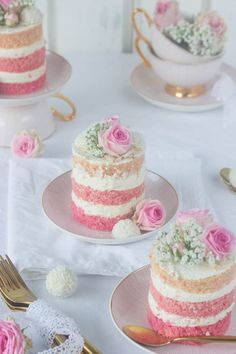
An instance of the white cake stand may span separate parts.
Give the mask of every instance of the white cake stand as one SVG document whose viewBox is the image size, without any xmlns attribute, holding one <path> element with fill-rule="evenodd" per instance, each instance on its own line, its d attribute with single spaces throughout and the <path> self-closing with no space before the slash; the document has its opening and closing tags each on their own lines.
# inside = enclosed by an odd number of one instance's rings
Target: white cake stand
<svg viewBox="0 0 236 354">
<path fill-rule="evenodd" d="M 64 58 L 57 54 L 52 52 L 47 52 L 46 58 L 47 66 L 47 78 L 46 85 L 42 90 L 35 93 L 21 96 L 12 96 L 0 95 L 0 146 L 9 147 L 13 136 L 18 132 L 24 129 L 35 129 L 43 140 L 53 134 L 55 130 L 55 122 L 54 115 L 65 120 L 69 120 L 74 118 L 76 113 L 75 107 L 71 101 L 61 94 L 57 93 L 60 88 L 70 79 L 72 72 L 71 66 Z M 48 103 L 48 98 L 53 96 L 53 95 L 67 102 L 70 106 L 73 112 L 67 116 L 65 116 L 54 109 L 51 109 Z"/>
</svg>

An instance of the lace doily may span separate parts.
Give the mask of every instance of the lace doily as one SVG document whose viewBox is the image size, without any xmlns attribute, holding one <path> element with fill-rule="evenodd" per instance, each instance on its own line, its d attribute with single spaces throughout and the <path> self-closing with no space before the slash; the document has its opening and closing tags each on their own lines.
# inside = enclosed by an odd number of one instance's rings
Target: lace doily
<svg viewBox="0 0 236 354">
<path fill-rule="evenodd" d="M 65 316 L 60 312 L 56 310 L 49 305 L 43 300 L 38 300 L 29 306 L 27 313 L 27 317 L 35 322 L 39 328 L 41 336 L 43 337 L 48 348 L 52 346 L 56 334 L 62 334 L 68 336 L 68 339 L 61 345 L 52 349 L 44 350 L 38 354 L 79 354 L 83 351 L 84 342 L 77 325 L 74 320 L 70 318 Z"/>
</svg>

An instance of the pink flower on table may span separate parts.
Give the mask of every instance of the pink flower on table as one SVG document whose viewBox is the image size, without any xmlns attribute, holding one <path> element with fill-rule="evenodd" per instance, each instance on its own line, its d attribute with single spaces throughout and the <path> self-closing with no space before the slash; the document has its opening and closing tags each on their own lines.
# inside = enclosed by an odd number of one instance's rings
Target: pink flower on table
<svg viewBox="0 0 236 354">
<path fill-rule="evenodd" d="M 159 200 L 144 200 L 137 205 L 135 213 L 133 217 L 134 221 L 136 222 L 140 229 L 140 230 L 147 231 L 151 231 L 157 229 L 164 224 L 164 223 L 166 219 L 166 213 L 165 209 L 162 204 Z"/>
<path fill-rule="evenodd" d="M 108 154 L 112 156 L 118 156 L 123 155 L 129 151 L 132 147 L 133 143 L 133 139 L 132 134 L 129 130 L 120 124 L 119 119 L 116 115 L 115 117 L 110 117 L 108 123 L 110 123 L 110 127 L 104 131 L 101 131 L 98 136 L 99 143 L 103 148 L 104 151 Z"/>
<path fill-rule="evenodd" d="M 172 25 L 176 25 L 182 18 L 177 1 L 169 0 L 161 0 L 157 2 L 156 7 L 154 13 L 154 19 L 157 26 L 161 29 L 168 27 Z"/>
<path fill-rule="evenodd" d="M 200 26 L 207 25 L 212 31 L 219 39 L 223 39 L 227 31 L 227 27 L 225 22 L 223 18 L 215 11 L 213 11 L 211 12 L 203 13 L 199 15 L 196 19 L 196 24 Z"/>
<path fill-rule="evenodd" d="M 19 326 L 12 321 L 1 321 L 0 319 L 0 353 L 3 354 L 24 354 L 25 352 L 26 343 L 25 342 L 25 338 Z"/>
<path fill-rule="evenodd" d="M 184 224 L 191 218 L 195 220 L 197 224 L 201 225 L 204 228 L 208 226 L 213 223 L 213 217 L 208 209 L 191 209 L 187 210 L 181 211 L 177 214 L 177 224 Z"/>
<path fill-rule="evenodd" d="M 37 157 L 42 153 L 43 149 L 43 145 L 40 138 L 36 132 L 37 131 L 31 130 L 29 131 L 26 130 L 22 131 L 18 134 L 14 136 L 13 141 L 12 139 L 11 147 L 13 154 L 19 157 L 26 158 L 33 157 Z"/>
<path fill-rule="evenodd" d="M 226 229 L 218 225 L 213 225 L 205 231 L 204 236 L 203 234 L 203 239 L 208 249 L 212 251 L 214 255 L 220 257 L 218 258 L 223 258 L 231 254 L 235 246 L 236 242 L 236 240 L 232 233 L 230 232 Z"/>
<path fill-rule="evenodd" d="M 0 6 L 6 11 L 10 6 L 13 1 L 14 0 L 0 0 Z"/>
</svg>

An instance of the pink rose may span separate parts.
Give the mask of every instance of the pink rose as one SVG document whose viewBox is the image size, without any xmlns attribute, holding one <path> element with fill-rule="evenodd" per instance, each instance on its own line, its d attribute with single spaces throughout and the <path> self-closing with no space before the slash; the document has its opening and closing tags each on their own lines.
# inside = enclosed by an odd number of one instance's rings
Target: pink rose
<svg viewBox="0 0 236 354">
<path fill-rule="evenodd" d="M 201 210 L 202 209 L 192 209 L 188 210 L 180 211 L 177 215 L 177 224 L 183 224 L 185 223 L 191 218 L 195 220 L 197 224 L 201 225 L 204 228 L 212 224 L 213 220 L 214 220 L 212 215 L 210 214 L 209 210 L 205 209 Z"/>
<path fill-rule="evenodd" d="M 6 13 L 4 17 L 6 26 L 12 27 L 16 26 L 19 22 L 19 18 L 16 12 L 12 11 L 10 11 Z"/>
<path fill-rule="evenodd" d="M 0 0 L 0 6 L 6 11 L 10 6 L 13 1 L 14 0 Z"/>
<path fill-rule="evenodd" d="M 227 27 L 224 20 L 217 12 L 213 11 L 214 12 L 210 12 L 204 13 L 200 15 L 196 18 L 196 24 L 200 26 L 205 25 L 209 26 L 212 31 L 217 37 L 221 39 L 225 36 L 227 29 Z"/>
<path fill-rule="evenodd" d="M 235 238 L 229 231 L 222 227 L 217 225 L 214 225 L 209 228 L 206 231 L 203 236 L 203 240 L 204 240 L 207 246 L 213 253 L 213 254 L 222 258 L 230 254 L 235 246 Z"/>
<path fill-rule="evenodd" d="M 42 152 L 43 148 L 42 142 L 37 134 L 34 130 L 28 131 L 25 130 L 16 135 L 15 136 L 12 141 L 11 146 L 12 151 L 14 155 L 24 158 L 35 157 L 39 156 Z"/>
<path fill-rule="evenodd" d="M 176 1 L 170 0 L 161 0 L 157 2 L 156 7 L 154 13 L 154 17 L 156 25 L 161 29 L 168 27 L 172 25 L 176 25 L 182 18 L 182 16 L 180 12 L 178 3 Z"/>
<path fill-rule="evenodd" d="M 166 214 L 165 210 L 163 206 L 159 200 L 145 200 L 141 202 L 136 206 L 136 210 L 133 218 L 141 230 L 147 231 L 151 231 L 157 229 L 164 224 L 164 223 L 166 219 Z"/>
<path fill-rule="evenodd" d="M 119 122 L 119 119 L 116 117 L 112 117 L 110 121 L 111 126 L 106 130 L 99 133 L 98 139 L 100 144 L 103 148 L 106 153 L 113 156 L 118 156 L 123 155 L 128 152 L 131 148 L 133 143 L 133 140 L 131 132 L 126 128 L 122 126 Z"/>
<path fill-rule="evenodd" d="M 24 336 L 19 326 L 12 321 L 1 321 L 0 319 L 0 353 L 3 354 L 24 354 L 26 345 Z"/>
</svg>

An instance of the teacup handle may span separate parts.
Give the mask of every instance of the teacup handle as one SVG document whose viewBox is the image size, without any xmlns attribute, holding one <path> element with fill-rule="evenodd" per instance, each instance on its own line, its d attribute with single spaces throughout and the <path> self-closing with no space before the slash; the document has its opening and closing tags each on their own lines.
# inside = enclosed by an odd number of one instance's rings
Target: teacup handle
<svg viewBox="0 0 236 354">
<path fill-rule="evenodd" d="M 142 14 L 143 14 L 147 22 L 149 27 L 153 24 L 153 20 L 151 16 L 147 13 L 147 11 L 141 8 L 135 8 L 132 13 L 132 24 L 135 31 L 138 37 L 142 39 L 149 47 L 151 47 L 151 43 L 149 39 L 143 34 L 139 27 L 137 23 L 136 16 L 141 13 Z"/>
<path fill-rule="evenodd" d="M 141 58 L 145 66 L 150 67 L 151 67 L 151 63 L 150 62 L 145 55 L 142 50 L 140 44 L 142 41 L 146 43 L 143 38 L 139 37 L 138 36 L 135 40 L 135 48 L 137 52 Z"/>
<path fill-rule="evenodd" d="M 51 109 L 53 116 L 61 120 L 66 121 L 70 121 L 74 119 L 75 119 L 76 115 L 76 107 L 72 100 L 65 96 L 61 93 L 60 94 L 59 92 L 52 96 L 52 97 L 60 99 L 67 103 L 70 108 L 71 108 L 72 112 L 68 114 L 64 114 L 60 112 L 56 109 L 55 108 L 51 108 Z"/>
</svg>

